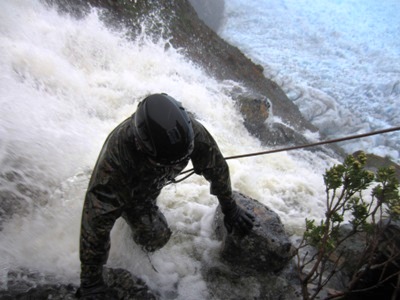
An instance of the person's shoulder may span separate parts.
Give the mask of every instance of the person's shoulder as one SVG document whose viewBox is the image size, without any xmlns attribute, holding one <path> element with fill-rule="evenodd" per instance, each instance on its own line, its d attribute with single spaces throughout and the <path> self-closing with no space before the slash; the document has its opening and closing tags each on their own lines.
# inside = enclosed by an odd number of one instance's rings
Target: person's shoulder
<svg viewBox="0 0 400 300">
<path fill-rule="evenodd" d="M 108 152 L 113 152 L 113 156 L 118 157 L 123 154 L 136 152 L 137 148 L 134 136 L 133 127 L 131 118 L 127 118 L 116 127 L 114 129 L 109 135 L 105 144 L 107 144 L 107 148 Z"/>
<path fill-rule="evenodd" d="M 202 143 L 203 144 L 209 145 L 215 143 L 212 136 L 211 135 L 207 129 L 198 119 L 195 114 L 192 113 L 188 114 L 192 122 L 192 126 L 194 134 L 194 137 L 196 144 Z"/>
<path fill-rule="evenodd" d="M 188 115 L 191 121 L 194 132 L 197 133 L 195 132 L 203 129 L 204 127 L 198 119 L 196 115 L 192 112 L 187 112 Z"/>
</svg>

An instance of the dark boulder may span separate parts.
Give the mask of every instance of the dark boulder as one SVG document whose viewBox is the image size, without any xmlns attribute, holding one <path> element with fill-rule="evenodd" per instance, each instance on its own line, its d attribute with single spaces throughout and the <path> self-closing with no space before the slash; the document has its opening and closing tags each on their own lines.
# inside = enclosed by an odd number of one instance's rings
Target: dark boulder
<svg viewBox="0 0 400 300">
<path fill-rule="evenodd" d="M 276 213 L 256 200 L 234 191 L 235 199 L 239 206 L 251 212 L 255 217 L 254 227 L 248 235 L 242 236 L 235 234 L 228 234 L 223 221 L 223 215 L 220 207 L 217 208 L 214 220 L 214 227 L 218 238 L 223 241 L 221 252 L 221 257 L 224 262 L 227 262 L 231 269 L 240 274 L 253 274 L 269 272 L 276 272 L 281 270 L 287 266 L 293 255 L 294 249 L 286 233 L 279 217 Z"/>
<path fill-rule="evenodd" d="M 269 99 L 261 95 L 244 93 L 241 92 L 236 95 L 233 95 L 233 99 L 234 99 L 242 115 L 244 120 L 244 124 L 248 131 L 255 136 L 259 137 L 260 133 L 267 127 L 266 123 L 271 114 L 271 105 Z"/>
<path fill-rule="evenodd" d="M 41 274 L 37 272 L 31 272 L 25 269 L 8 272 L 7 290 L 0 291 L 0 299 L 8 300 L 9 299 L 49 299 L 58 300 L 77 299 L 76 294 L 79 287 L 69 284 L 51 283 L 57 280 L 50 276 Z M 103 275 L 106 285 L 114 289 L 119 294 L 117 300 L 154 300 L 158 298 L 149 290 L 144 281 L 132 275 L 128 271 L 121 269 L 113 269 L 105 268 Z M 41 282 L 49 282 L 45 284 Z"/>
</svg>

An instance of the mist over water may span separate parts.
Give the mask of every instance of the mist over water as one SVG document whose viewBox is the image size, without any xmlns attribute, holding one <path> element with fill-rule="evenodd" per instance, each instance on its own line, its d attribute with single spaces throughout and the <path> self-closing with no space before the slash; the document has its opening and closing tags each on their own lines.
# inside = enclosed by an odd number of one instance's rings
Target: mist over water
<svg viewBox="0 0 400 300">
<path fill-rule="evenodd" d="M 400 30 L 400 19 L 397 14 L 400 9 L 400 2 L 396 0 L 381 1 L 373 0 L 364 1 L 352 0 L 347 1 L 331 0 L 314 1 L 306 0 L 243 1 L 239 0 L 225 1 L 225 23 L 219 32 L 226 40 L 242 49 L 252 59 L 263 66 L 265 75 L 276 81 L 299 107 L 305 117 L 318 127 L 328 139 L 393 127 L 400 126 L 400 41 L 398 37 Z M 400 161 L 400 132 L 393 133 L 340 144 L 350 153 L 361 150 L 384 156 L 388 155 L 395 160 Z"/>
<path fill-rule="evenodd" d="M 249 135 L 242 123 L 242 118 L 227 92 L 240 84 L 233 82 L 217 82 L 171 47 L 165 47 L 168 41 L 160 39 L 157 43 L 146 36 L 140 36 L 134 41 L 127 41 L 123 32 L 116 32 L 106 28 L 99 19 L 97 10 L 80 20 L 62 15 L 34 0 L 2 1 L 0 5 L 0 133 L 0 225 L 0 288 L 7 288 L 5 280 L 9 271 L 24 268 L 50 275 L 57 282 L 79 284 L 79 236 L 81 212 L 84 196 L 90 175 L 104 140 L 112 129 L 135 111 L 138 102 L 150 93 L 165 92 L 183 102 L 213 134 L 225 156 L 264 150 L 257 139 Z M 220 244 L 215 238 L 211 226 L 217 200 L 209 194 L 209 185 L 202 177 L 194 176 L 179 184 L 166 187 L 158 199 L 158 204 L 168 219 L 173 235 L 166 247 L 152 255 L 151 260 L 158 273 L 154 270 L 144 252 L 131 240 L 129 227 L 120 219 L 113 228 L 111 253 L 108 263 L 109 267 L 122 267 L 142 278 L 165 299 L 207 299 L 209 295 L 201 269 L 216 264 Z M 229 161 L 233 188 L 262 202 L 277 211 L 290 234 L 301 233 L 305 218 L 321 218 L 324 212 L 324 189 L 322 177 L 323 171 L 336 161 L 319 152 L 296 151 L 287 153 Z"/>
</svg>

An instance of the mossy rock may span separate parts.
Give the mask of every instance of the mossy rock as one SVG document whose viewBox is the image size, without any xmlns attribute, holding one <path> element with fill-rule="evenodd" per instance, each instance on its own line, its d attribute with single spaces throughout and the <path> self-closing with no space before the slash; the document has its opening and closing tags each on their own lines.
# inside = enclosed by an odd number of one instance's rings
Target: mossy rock
<svg viewBox="0 0 400 300">
<path fill-rule="evenodd" d="M 400 166 L 392 161 L 391 159 L 387 157 L 383 157 L 373 154 L 366 154 L 367 158 L 365 168 L 375 173 L 381 168 L 385 168 L 392 167 L 395 169 L 396 178 L 400 183 Z M 356 157 L 363 151 L 358 151 L 353 153 L 354 158 L 355 157 Z"/>
</svg>

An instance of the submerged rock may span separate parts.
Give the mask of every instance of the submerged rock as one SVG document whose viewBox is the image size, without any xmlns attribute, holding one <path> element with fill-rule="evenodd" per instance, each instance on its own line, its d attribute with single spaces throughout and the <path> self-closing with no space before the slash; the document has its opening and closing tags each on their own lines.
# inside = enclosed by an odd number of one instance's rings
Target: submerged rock
<svg viewBox="0 0 400 300">
<path fill-rule="evenodd" d="M 134 276 L 129 272 L 123 269 L 106 269 L 103 275 L 105 281 L 108 286 L 115 289 L 118 293 L 118 299 L 132 299 L 153 300 L 157 299 L 155 295 L 149 289 L 143 280 Z"/>
<path fill-rule="evenodd" d="M 255 135 L 257 135 L 260 130 L 265 127 L 265 123 L 270 115 L 270 108 L 271 106 L 267 98 L 260 95 L 254 95 L 238 94 L 234 99 L 237 101 L 240 111 L 243 116 L 244 120 L 244 124 L 249 131 Z"/>
<path fill-rule="evenodd" d="M 218 238 L 223 241 L 221 252 L 221 257 L 223 261 L 227 262 L 232 269 L 237 273 L 242 274 L 253 274 L 269 272 L 276 272 L 282 270 L 289 262 L 293 256 L 294 249 L 284 229 L 284 227 L 278 215 L 270 209 L 256 200 L 234 191 L 234 196 L 238 204 L 247 211 L 251 211 L 255 218 L 254 226 L 251 232 L 247 236 L 242 236 L 235 234 L 228 234 L 223 221 L 223 215 L 220 207 L 217 209 L 214 220 L 214 227 Z"/>
<path fill-rule="evenodd" d="M 8 281 L 6 290 L 0 291 L 0 299 L 8 300 L 15 299 L 47 299 L 60 300 L 77 299 L 76 294 L 79 287 L 71 284 L 64 284 L 54 283 L 55 279 L 45 275 L 34 272 L 33 273 L 25 269 L 9 272 L 7 276 Z M 154 300 L 158 298 L 152 293 L 144 282 L 127 271 L 122 269 L 113 269 L 105 268 L 103 274 L 105 282 L 107 285 L 117 291 L 119 297 L 115 300 L 133 300 L 137 299 L 146 300 Z"/>
<path fill-rule="evenodd" d="M 248 275 L 244 276 L 240 274 L 232 273 L 229 269 L 221 267 L 215 267 L 208 270 L 205 276 L 208 288 L 213 297 L 212 299 L 235 300 L 245 300 L 249 299 L 258 300 L 273 300 L 277 299 L 282 300 L 300 300 L 301 298 L 297 291 L 295 286 L 289 276 L 281 276 L 271 273 L 266 274 Z"/>
</svg>

